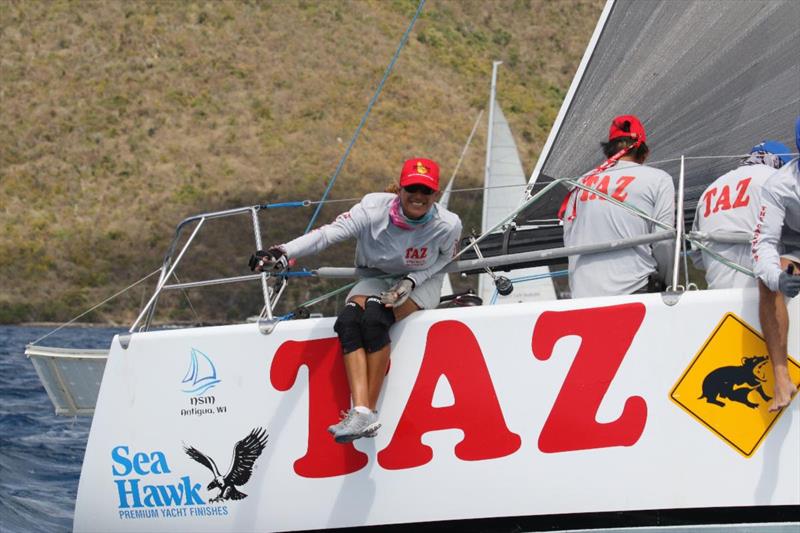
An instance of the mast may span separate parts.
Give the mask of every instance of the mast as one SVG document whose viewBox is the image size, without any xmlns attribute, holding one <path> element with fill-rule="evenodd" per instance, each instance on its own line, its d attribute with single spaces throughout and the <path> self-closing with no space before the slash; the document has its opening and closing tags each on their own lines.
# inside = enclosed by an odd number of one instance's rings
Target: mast
<svg viewBox="0 0 800 533">
<path fill-rule="evenodd" d="M 488 203 L 485 199 L 489 192 L 491 169 L 491 163 L 493 136 L 493 125 L 495 110 L 496 87 L 498 67 L 502 64 L 502 61 L 493 61 L 489 105 L 486 152 L 484 182 L 484 198 L 482 214 L 482 231 L 486 230 L 488 210 Z"/>
<path fill-rule="evenodd" d="M 492 66 L 492 74 L 490 90 L 488 122 L 487 133 L 485 166 L 481 232 L 486 231 L 488 222 L 488 213 L 489 203 L 486 199 L 490 193 L 489 191 L 491 171 L 492 149 L 493 137 L 493 126 L 495 111 L 496 88 L 498 67 L 502 64 L 502 61 L 493 61 Z M 478 295 L 484 295 L 484 286 L 487 282 L 487 276 L 480 275 L 478 282 Z"/>
</svg>

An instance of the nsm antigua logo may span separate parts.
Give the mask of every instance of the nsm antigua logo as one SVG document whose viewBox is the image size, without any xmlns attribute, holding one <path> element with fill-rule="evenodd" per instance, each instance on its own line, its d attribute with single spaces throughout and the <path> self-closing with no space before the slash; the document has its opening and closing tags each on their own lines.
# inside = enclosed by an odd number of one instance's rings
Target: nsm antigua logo
<svg viewBox="0 0 800 533">
<path fill-rule="evenodd" d="M 255 462 L 265 448 L 268 436 L 263 428 L 255 428 L 243 439 L 236 443 L 233 452 L 233 459 L 227 474 L 223 476 L 212 458 L 191 446 L 183 447 L 187 455 L 210 470 L 213 476 L 212 480 L 207 486 L 207 490 L 218 489 L 220 494 L 210 500 L 209 503 L 219 502 L 229 500 L 241 500 L 248 496 L 235 487 L 246 484 L 250 479 Z"/>
<path fill-rule="evenodd" d="M 216 368 L 209 356 L 199 350 L 191 348 L 189 367 L 182 381 L 189 388 L 183 389 L 183 392 L 195 396 L 200 396 L 221 382 L 217 377 Z"/>
<path fill-rule="evenodd" d="M 180 416 L 200 416 L 227 412 L 227 407 L 223 405 L 217 405 L 216 397 L 206 393 L 222 382 L 217 375 L 216 367 L 210 357 L 199 350 L 192 348 L 190 354 L 188 368 L 181 382 L 183 392 L 189 397 L 188 402 L 190 407 L 181 409 Z"/>
</svg>

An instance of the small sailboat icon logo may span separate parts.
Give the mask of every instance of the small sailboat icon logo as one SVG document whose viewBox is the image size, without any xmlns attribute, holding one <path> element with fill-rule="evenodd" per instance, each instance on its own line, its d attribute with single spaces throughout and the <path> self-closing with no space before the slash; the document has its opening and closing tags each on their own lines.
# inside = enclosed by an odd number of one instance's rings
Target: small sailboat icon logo
<svg viewBox="0 0 800 533">
<path fill-rule="evenodd" d="M 182 380 L 182 383 L 187 384 L 187 388 L 182 390 L 188 394 L 198 396 L 203 394 L 218 384 L 221 380 L 217 378 L 216 368 L 208 355 L 192 347 L 191 351 L 189 367 L 186 374 Z"/>
</svg>

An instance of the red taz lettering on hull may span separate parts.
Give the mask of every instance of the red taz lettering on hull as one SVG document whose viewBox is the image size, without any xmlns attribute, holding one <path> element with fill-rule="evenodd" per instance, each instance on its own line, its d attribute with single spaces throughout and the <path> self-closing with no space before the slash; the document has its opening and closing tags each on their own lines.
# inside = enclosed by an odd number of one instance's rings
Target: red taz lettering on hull
<svg viewBox="0 0 800 533">
<path fill-rule="evenodd" d="M 350 407 L 350 395 L 340 345 L 337 337 L 307 341 L 287 341 L 280 346 L 273 359 L 270 374 L 271 383 L 278 391 L 287 391 L 294 385 L 300 367 L 306 365 L 309 370 L 309 425 L 307 454 L 294 462 L 294 471 L 301 476 L 311 478 L 329 477 L 348 474 L 363 468 L 368 463 L 368 456 L 356 450 L 352 444 L 344 445 L 335 443 L 326 430 L 327 426 L 339 418 L 339 411 Z"/>
<path fill-rule="evenodd" d="M 433 457 L 433 450 L 421 442 L 422 435 L 431 431 L 456 428 L 464 431 L 464 439 L 455 446 L 455 454 L 459 459 L 472 461 L 499 458 L 513 453 L 521 446 L 521 438 L 507 428 L 482 352 L 471 330 L 463 323 L 456 321 L 444 321 L 434 324 L 429 330 L 422 364 L 414 387 L 389 445 L 378 454 L 378 462 L 383 468 L 391 470 L 411 468 L 427 464 Z M 442 375 L 446 376 L 451 387 L 455 401 L 452 406 L 433 408 L 432 401 L 437 382 Z"/>
<path fill-rule="evenodd" d="M 630 446 L 637 442 L 644 429 L 648 409 L 643 398 L 634 396 L 627 399 L 622 413 L 617 420 L 607 423 L 596 422 L 597 410 L 629 347 L 645 316 L 646 308 L 641 302 L 610 307 L 542 313 L 535 325 L 532 340 L 532 352 L 537 359 L 545 361 L 551 357 L 553 347 L 558 340 L 566 336 L 575 335 L 581 337 L 581 344 L 557 398 L 539 436 L 539 450 L 549 453 L 617 446 Z"/>
</svg>

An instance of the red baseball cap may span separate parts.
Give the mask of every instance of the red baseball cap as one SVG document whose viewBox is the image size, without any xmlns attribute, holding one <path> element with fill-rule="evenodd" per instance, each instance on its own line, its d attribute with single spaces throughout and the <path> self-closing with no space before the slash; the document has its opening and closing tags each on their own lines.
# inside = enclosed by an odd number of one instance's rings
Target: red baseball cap
<svg viewBox="0 0 800 533">
<path fill-rule="evenodd" d="M 618 138 L 629 137 L 642 142 L 646 142 L 646 135 L 644 127 L 639 119 L 633 115 L 621 115 L 613 119 L 610 127 L 608 140 L 611 141 Z"/>
<path fill-rule="evenodd" d="M 427 186 L 435 191 L 439 191 L 439 168 L 436 162 L 428 159 L 414 158 L 404 162 L 400 177 L 400 186 L 404 187 L 416 184 Z"/>
</svg>

